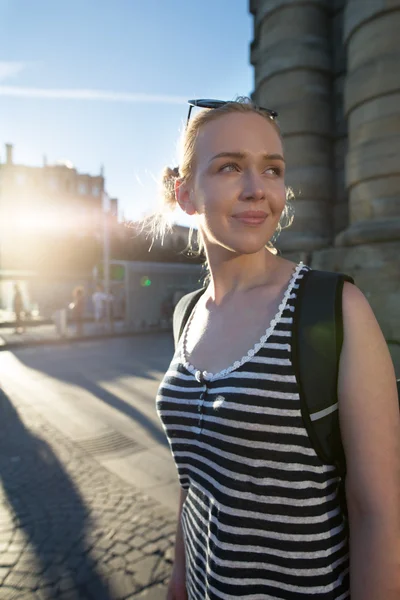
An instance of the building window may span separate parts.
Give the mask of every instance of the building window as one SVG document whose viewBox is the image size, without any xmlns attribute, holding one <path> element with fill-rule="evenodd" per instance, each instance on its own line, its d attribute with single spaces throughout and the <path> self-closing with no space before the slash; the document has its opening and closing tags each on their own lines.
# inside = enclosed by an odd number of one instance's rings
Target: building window
<svg viewBox="0 0 400 600">
<path fill-rule="evenodd" d="M 96 185 L 92 187 L 92 192 L 93 196 L 98 197 L 99 197 L 100 193 L 100 188 Z"/>
<path fill-rule="evenodd" d="M 80 182 L 78 187 L 78 191 L 80 195 L 86 195 L 87 193 L 87 187 L 85 183 L 81 182 Z"/>
</svg>

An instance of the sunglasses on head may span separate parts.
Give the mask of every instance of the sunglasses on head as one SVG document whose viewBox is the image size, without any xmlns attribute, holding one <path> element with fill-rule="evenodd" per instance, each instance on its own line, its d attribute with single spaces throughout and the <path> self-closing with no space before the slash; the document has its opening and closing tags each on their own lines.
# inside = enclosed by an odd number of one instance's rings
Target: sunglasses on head
<svg viewBox="0 0 400 600">
<path fill-rule="evenodd" d="M 189 105 L 189 109 L 186 126 L 188 125 L 193 107 L 205 108 L 212 109 L 216 109 L 230 103 L 236 103 L 232 101 L 227 101 L 208 99 L 197 99 L 195 100 L 188 100 Z M 264 112 L 272 119 L 276 119 L 278 115 L 276 111 L 259 106 L 255 106 L 256 109 Z"/>
</svg>

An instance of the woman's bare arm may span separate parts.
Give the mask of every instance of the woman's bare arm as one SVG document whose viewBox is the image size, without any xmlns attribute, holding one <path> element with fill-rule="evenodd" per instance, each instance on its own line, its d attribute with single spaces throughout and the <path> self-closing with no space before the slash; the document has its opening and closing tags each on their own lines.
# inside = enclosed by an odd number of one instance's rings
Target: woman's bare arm
<svg viewBox="0 0 400 600">
<path fill-rule="evenodd" d="M 343 292 L 344 342 L 341 357 L 338 390 L 339 394 L 340 422 L 347 464 L 346 491 L 349 514 L 350 538 L 350 579 L 352 600 L 399 600 L 400 596 L 400 417 L 394 370 L 386 342 L 370 306 L 361 291 L 354 286 L 346 283 Z"/>
<path fill-rule="evenodd" d="M 187 600 L 186 583 L 186 573 L 185 552 L 184 539 L 181 520 L 182 509 L 187 496 L 187 492 L 181 487 L 178 514 L 178 519 L 175 546 L 175 555 L 173 568 L 167 596 L 167 600 Z"/>
<path fill-rule="evenodd" d="M 185 570 L 185 557 L 184 540 L 181 522 L 181 516 L 183 505 L 186 499 L 187 495 L 187 491 L 181 488 L 180 493 L 180 498 L 178 516 L 177 531 L 175 545 L 175 558 L 174 563 L 178 565 Z"/>
</svg>

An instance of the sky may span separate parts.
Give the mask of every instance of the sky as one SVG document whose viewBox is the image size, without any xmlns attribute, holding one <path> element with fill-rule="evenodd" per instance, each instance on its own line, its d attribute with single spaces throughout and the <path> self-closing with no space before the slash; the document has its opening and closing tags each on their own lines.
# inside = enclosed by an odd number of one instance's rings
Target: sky
<svg viewBox="0 0 400 600">
<path fill-rule="evenodd" d="M 139 219 L 156 208 L 160 198 L 158 181 L 163 166 L 177 166 L 177 143 L 187 116 L 187 100 L 193 98 L 233 99 L 237 95 L 249 95 L 253 90 L 253 69 L 249 61 L 253 22 L 246 0 L 203 0 L 197 3 L 185 0 L 0 0 L 0 160 L 5 161 L 4 143 L 13 143 L 15 163 L 41 166 L 45 155 L 49 164 L 62 160 L 70 160 L 80 173 L 98 174 L 103 164 L 108 194 L 119 199 L 119 215 L 131 220 Z M 190 221 L 179 208 L 175 217 L 175 222 L 188 225 Z"/>
</svg>

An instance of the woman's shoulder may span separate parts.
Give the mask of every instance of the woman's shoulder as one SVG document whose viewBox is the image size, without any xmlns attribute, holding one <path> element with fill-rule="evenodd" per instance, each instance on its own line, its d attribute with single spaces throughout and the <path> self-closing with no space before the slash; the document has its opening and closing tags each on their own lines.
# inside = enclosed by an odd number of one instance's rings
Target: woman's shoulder
<svg viewBox="0 0 400 600">
<path fill-rule="evenodd" d="M 295 262 L 291 260 L 279 257 L 278 261 L 278 265 L 276 271 L 278 278 L 287 279 L 293 276 L 297 272 L 304 270 L 306 270 L 310 268 L 302 261 Z"/>
</svg>

